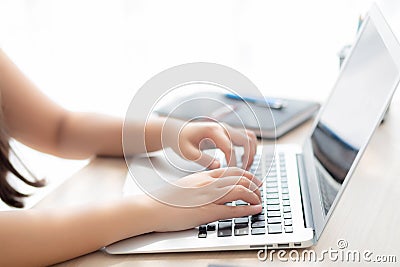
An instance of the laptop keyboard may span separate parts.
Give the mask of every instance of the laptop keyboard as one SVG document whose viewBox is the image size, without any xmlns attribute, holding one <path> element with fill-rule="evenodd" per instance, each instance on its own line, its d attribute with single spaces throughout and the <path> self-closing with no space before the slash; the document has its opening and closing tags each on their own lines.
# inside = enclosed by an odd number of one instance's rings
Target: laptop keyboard
<svg viewBox="0 0 400 267">
<path fill-rule="evenodd" d="M 262 204 L 263 208 L 261 213 L 254 215 L 222 220 L 204 225 L 198 226 L 198 238 L 207 238 L 207 234 L 216 232 L 218 237 L 257 235 L 274 234 L 293 233 L 292 218 L 286 169 L 284 154 L 280 153 L 279 155 L 267 155 L 265 159 L 267 175 L 261 188 L 259 188 L 262 198 Z M 260 161 L 260 155 L 258 154 L 254 157 L 254 162 L 250 170 L 256 177 L 261 178 L 262 173 Z M 238 206 L 249 204 L 241 200 L 225 203 L 225 205 Z M 241 166 L 241 162 L 238 162 L 237 166 Z"/>
</svg>

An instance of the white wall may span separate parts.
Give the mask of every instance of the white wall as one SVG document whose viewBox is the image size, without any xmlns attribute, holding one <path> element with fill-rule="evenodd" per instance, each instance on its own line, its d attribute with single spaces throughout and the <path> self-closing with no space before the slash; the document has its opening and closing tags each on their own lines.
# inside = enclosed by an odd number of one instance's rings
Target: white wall
<svg viewBox="0 0 400 267">
<path fill-rule="evenodd" d="M 57 102 L 72 110 L 90 110 L 123 116 L 128 104 L 136 89 L 154 74 L 174 65 L 196 61 L 208 61 L 220 63 L 233 67 L 247 75 L 267 94 L 287 96 L 298 96 L 324 98 L 332 85 L 338 66 L 336 54 L 342 45 L 352 42 L 356 30 L 358 16 L 366 11 L 372 1 L 366 0 L 337 0 L 333 1 L 305 0 L 216 1 L 210 0 L 197 1 L 145 0 L 132 1 L 120 0 L 0 0 L 0 43 L 8 54 L 43 91 Z"/>
</svg>

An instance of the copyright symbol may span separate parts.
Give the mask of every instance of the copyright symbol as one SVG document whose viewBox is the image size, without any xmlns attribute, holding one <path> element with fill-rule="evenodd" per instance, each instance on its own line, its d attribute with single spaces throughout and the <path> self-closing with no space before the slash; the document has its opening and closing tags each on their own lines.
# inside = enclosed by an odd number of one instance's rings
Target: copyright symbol
<svg viewBox="0 0 400 267">
<path fill-rule="evenodd" d="M 348 243 L 347 241 L 343 239 L 339 239 L 337 242 L 337 245 L 339 249 L 344 249 L 348 247 Z"/>
</svg>

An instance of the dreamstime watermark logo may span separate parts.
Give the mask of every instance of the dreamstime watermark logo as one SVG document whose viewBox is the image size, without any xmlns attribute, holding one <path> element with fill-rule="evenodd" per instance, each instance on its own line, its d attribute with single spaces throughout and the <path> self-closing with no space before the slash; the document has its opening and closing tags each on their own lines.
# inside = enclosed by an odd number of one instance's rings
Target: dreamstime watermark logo
<svg viewBox="0 0 400 267">
<path fill-rule="evenodd" d="M 349 245 L 346 239 L 339 239 L 335 248 L 330 247 L 317 253 L 315 250 L 303 249 L 305 250 L 299 250 L 295 249 L 287 250 L 264 249 L 257 252 L 257 256 L 258 260 L 264 262 L 268 261 L 272 262 L 276 260 L 283 262 L 328 262 L 326 261 L 335 262 L 358 263 L 397 263 L 398 260 L 396 255 L 388 255 L 376 254 L 372 251 L 368 249 L 360 250 L 354 250 L 348 249 Z"/>
<path fill-rule="evenodd" d="M 268 106 L 254 106 L 245 101 L 237 101 L 245 95 L 260 98 L 264 97 L 258 89 L 245 75 L 229 67 L 219 64 L 203 62 L 195 62 L 176 66 L 158 73 L 149 80 L 137 91 L 128 108 L 125 118 L 123 130 L 123 145 L 124 155 L 131 177 L 144 193 L 161 202 L 170 205 L 180 207 L 196 207 L 220 200 L 230 192 L 233 178 L 239 183 L 241 176 L 238 172 L 232 173 L 232 168 L 224 173 L 219 173 L 217 177 L 226 177 L 230 179 L 210 179 L 211 183 L 205 183 L 201 186 L 193 187 L 191 182 L 187 182 L 170 177 L 169 173 L 191 174 L 195 175 L 199 172 L 206 171 L 214 162 L 217 154 L 205 155 L 207 148 L 219 148 L 225 153 L 226 161 L 233 165 L 237 157 L 233 147 L 235 145 L 246 147 L 256 146 L 255 135 L 252 144 L 248 141 L 244 142 L 239 135 L 248 134 L 244 120 L 252 125 L 251 129 L 262 134 L 261 123 L 274 123 L 272 112 Z M 185 157 L 185 145 L 181 146 L 184 134 L 194 123 L 198 121 L 215 125 L 221 131 L 212 138 L 205 136 L 199 141 L 195 150 L 201 151 L 201 155 L 196 158 Z M 142 166 L 146 166 L 146 172 L 144 176 L 143 167 L 137 168 L 132 159 L 131 155 L 136 154 L 140 151 L 149 151 L 153 143 L 161 143 L 161 150 L 165 159 L 164 164 L 147 153 L 141 159 Z M 154 129 L 154 114 L 161 115 L 163 121 L 160 132 L 161 140 L 155 140 L 154 134 L 149 134 L 149 129 Z M 275 144 L 264 148 L 261 154 L 274 154 Z M 243 165 L 249 160 L 248 153 L 240 158 Z M 217 143 L 231 144 L 226 148 L 217 147 Z M 174 169 L 168 173 L 164 172 L 166 168 Z M 235 99 L 230 99 L 227 95 L 233 95 Z M 199 166 L 193 166 L 194 161 Z M 192 134 L 197 135 L 193 129 Z M 266 166 L 267 171 L 271 166 Z M 203 130 L 198 128 L 199 132 Z"/>
</svg>

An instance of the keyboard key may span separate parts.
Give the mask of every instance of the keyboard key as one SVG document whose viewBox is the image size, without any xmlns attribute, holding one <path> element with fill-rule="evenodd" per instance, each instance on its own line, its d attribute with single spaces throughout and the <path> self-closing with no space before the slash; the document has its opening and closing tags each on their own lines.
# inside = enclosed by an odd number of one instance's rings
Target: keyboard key
<svg viewBox="0 0 400 267">
<path fill-rule="evenodd" d="M 235 224 L 247 224 L 249 221 L 248 217 L 243 217 L 241 218 L 235 218 L 234 220 Z"/>
<path fill-rule="evenodd" d="M 253 222 L 251 225 L 252 228 L 261 228 L 265 227 L 265 221 L 255 221 L 257 222 Z"/>
<path fill-rule="evenodd" d="M 219 220 L 219 222 L 230 222 L 233 220 L 231 219 L 221 219 L 223 220 Z"/>
<path fill-rule="evenodd" d="M 268 225 L 268 233 L 271 234 L 275 234 L 282 233 L 282 228 L 280 224 L 270 224 L 272 225 Z"/>
<path fill-rule="evenodd" d="M 270 164 L 266 164 L 267 169 L 266 167 L 267 176 L 269 173 L 274 173 L 274 171 L 276 176 L 276 172 L 277 170 L 276 165 L 269 163 Z M 269 169 L 268 167 L 269 165 Z"/>
<path fill-rule="evenodd" d="M 289 192 L 288 188 L 282 188 L 282 194 L 288 194 Z"/>
<path fill-rule="evenodd" d="M 198 238 L 206 238 L 207 236 L 206 225 L 200 225 L 199 228 Z"/>
<path fill-rule="evenodd" d="M 265 234 L 265 228 L 254 228 L 251 230 L 251 234 L 254 235 L 258 235 Z"/>
<path fill-rule="evenodd" d="M 248 224 L 235 224 L 234 229 L 234 235 L 237 236 L 248 235 L 249 231 L 249 229 Z"/>
<path fill-rule="evenodd" d="M 288 183 L 287 182 L 283 182 L 282 180 L 281 185 L 281 187 L 284 188 L 288 188 Z"/>
<path fill-rule="evenodd" d="M 251 218 L 252 223 L 253 222 L 258 221 L 265 221 L 265 216 L 260 214 L 255 214 L 257 215 L 253 215 Z"/>
<path fill-rule="evenodd" d="M 267 205 L 279 205 L 280 203 L 279 199 L 267 199 Z"/>
<path fill-rule="evenodd" d="M 208 224 L 207 227 L 207 231 L 215 231 L 216 229 L 216 225 L 214 224 Z"/>
<path fill-rule="evenodd" d="M 292 226 L 292 219 L 285 219 L 284 221 L 284 225 L 287 226 Z"/>
<path fill-rule="evenodd" d="M 291 213 L 284 213 L 284 219 L 292 219 L 292 217 Z"/>
<path fill-rule="evenodd" d="M 230 222 L 220 222 L 218 225 L 218 231 L 217 233 L 218 237 L 232 236 L 232 223 Z"/>
<path fill-rule="evenodd" d="M 271 212 L 267 212 L 267 216 L 268 218 L 273 217 L 281 217 L 281 215 L 280 211 L 269 211 Z"/>
<path fill-rule="evenodd" d="M 266 191 L 267 194 L 272 193 L 278 193 L 278 188 L 275 187 L 269 188 L 267 186 Z"/>
<path fill-rule="evenodd" d="M 283 206 L 290 206 L 290 201 L 288 200 L 283 200 L 282 203 Z"/>
<path fill-rule="evenodd" d="M 280 211 L 280 206 L 278 205 L 267 205 L 267 211 Z"/>
<path fill-rule="evenodd" d="M 281 219 L 280 217 L 270 217 L 272 218 L 267 218 L 267 223 L 270 224 L 280 224 L 282 220 Z"/>
<path fill-rule="evenodd" d="M 206 230 L 206 225 L 200 225 L 199 228 L 200 233 L 201 232 L 205 232 Z"/>
<path fill-rule="evenodd" d="M 271 163 L 267 163 L 265 166 L 265 168 L 267 175 L 271 173 L 276 172 L 277 168 L 277 165 L 273 162 Z"/>
<path fill-rule="evenodd" d="M 224 205 L 229 206 L 233 206 L 232 202 L 228 202 L 224 203 Z"/>
<path fill-rule="evenodd" d="M 289 194 L 287 193 L 283 193 L 282 195 L 282 199 L 285 200 L 289 200 Z"/>
<path fill-rule="evenodd" d="M 278 187 L 278 183 L 276 182 L 267 182 L 266 185 L 267 189 L 268 188 Z"/>
<path fill-rule="evenodd" d="M 230 221 L 228 222 L 219 222 L 218 224 L 218 228 L 230 228 L 232 226 L 232 222 Z"/>
<path fill-rule="evenodd" d="M 293 231 L 293 227 L 291 226 L 285 226 L 285 232 L 288 233 L 292 233 Z"/>
<path fill-rule="evenodd" d="M 248 205 L 248 203 L 244 201 L 240 200 L 238 200 L 235 202 L 236 206 L 241 206 Z"/>
<path fill-rule="evenodd" d="M 267 199 L 279 199 L 279 194 L 277 193 L 267 193 L 266 196 Z"/>
<path fill-rule="evenodd" d="M 207 232 L 199 232 L 198 234 L 198 238 L 206 238 L 207 236 Z"/>
<path fill-rule="evenodd" d="M 291 212 L 291 210 L 290 206 L 285 206 L 284 205 L 283 210 L 284 213 Z"/>
</svg>

